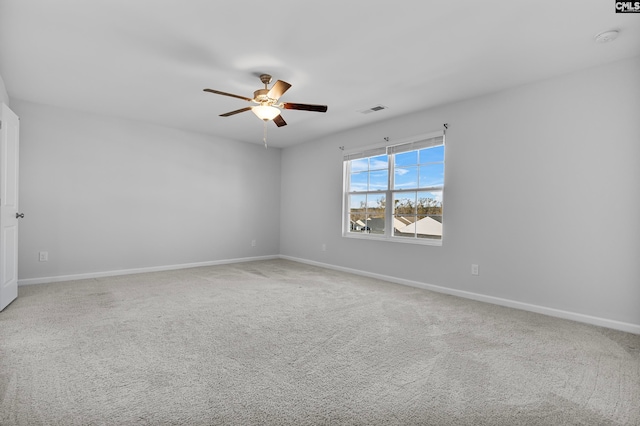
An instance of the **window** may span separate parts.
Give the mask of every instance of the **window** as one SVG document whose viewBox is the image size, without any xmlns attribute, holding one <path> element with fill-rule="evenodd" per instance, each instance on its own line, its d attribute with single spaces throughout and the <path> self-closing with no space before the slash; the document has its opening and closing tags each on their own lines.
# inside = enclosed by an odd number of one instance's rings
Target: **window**
<svg viewBox="0 0 640 426">
<path fill-rule="evenodd" d="M 440 245 L 442 240 L 443 215 L 444 167 L 444 136 L 442 132 L 412 138 L 402 143 L 386 146 L 376 147 L 344 155 L 344 186 L 343 235 L 350 237 L 379 239 L 436 245 Z"/>
</svg>

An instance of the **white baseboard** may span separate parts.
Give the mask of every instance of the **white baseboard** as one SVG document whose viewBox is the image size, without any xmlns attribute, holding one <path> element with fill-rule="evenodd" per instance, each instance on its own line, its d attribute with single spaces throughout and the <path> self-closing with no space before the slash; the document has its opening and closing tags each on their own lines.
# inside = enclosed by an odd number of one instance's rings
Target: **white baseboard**
<svg viewBox="0 0 640 426">
<path fill-rule="evenodd" d="M 18 279 L 18 286 L 37 284 L 43 284 L 56 282 L 69 281 L 125 275 L 154 272 L 183 269 L 199 267 L 255 261 L 264 260 L 278 259 L 279 255 L 272 255 L 268 256 L 262 256 L 242 258 L 210 261 L 193 263 L 150 267 L 88 273 L 26 279 Z"/>
<path fill-rule="evenodd" d="M 409 280 L 369 272 L 355 269 L 338 266 L 284 255 L 280 255 L 279 258 L 354 274 L 382 280 L 395 283 L 429 290 L 479 301 L 556 317 L 608 328 L 636 334 L 640 334 L 640 325 L 603 318 L 567 311 L 536 305 L 460 290 Z"/>
</svg>

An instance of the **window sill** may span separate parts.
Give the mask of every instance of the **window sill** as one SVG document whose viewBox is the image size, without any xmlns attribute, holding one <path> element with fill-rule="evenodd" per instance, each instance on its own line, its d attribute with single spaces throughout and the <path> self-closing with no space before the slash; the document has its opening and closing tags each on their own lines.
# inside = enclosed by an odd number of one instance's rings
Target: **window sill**
<svg viewBox="0 0 640 426">
<path fill-rule="evenodd" d="M 370 234 L 362 233 L 355 233 L 349 232 L 342 235 L 344 238 L 348 238 L 361 240 L 378 241 L 390 242 L 394 243 L 409 244 L 429 246 L 442 246 L 442 240 L 426 239 L 418 239 L 403 237 L 388 237 L 381 235 Z"/>
</svg>

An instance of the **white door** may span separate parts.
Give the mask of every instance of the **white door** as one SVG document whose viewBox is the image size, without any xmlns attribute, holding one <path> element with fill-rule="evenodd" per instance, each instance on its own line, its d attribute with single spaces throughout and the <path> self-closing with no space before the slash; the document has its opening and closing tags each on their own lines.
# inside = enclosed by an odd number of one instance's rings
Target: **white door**
<svg viewBox="0 0 640 426">
<path fill-rule="evenodd" d="M 18 211 L 18 173 L 19 121 L 17 115 L 3 103 L 0 113 L 0 312 L 17 297 L 18 253 L 18 219 L 20 215 Z"/>
</svg>

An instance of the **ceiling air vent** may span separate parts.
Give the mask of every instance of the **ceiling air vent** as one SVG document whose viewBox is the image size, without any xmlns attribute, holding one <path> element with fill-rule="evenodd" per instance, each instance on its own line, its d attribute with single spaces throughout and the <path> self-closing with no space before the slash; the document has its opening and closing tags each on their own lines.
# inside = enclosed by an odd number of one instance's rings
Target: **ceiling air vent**
<svg viewBox="0 0 640 426">
<path fill-rule="evenodd" d="M 376 106 L 362 110 L 358 111 L 363 114 L 368 114 L 374 112 L 380 111 L 386 109 L 388 109 L 389 108 L 383 105 L 376 105 Z"/>
</svg>

